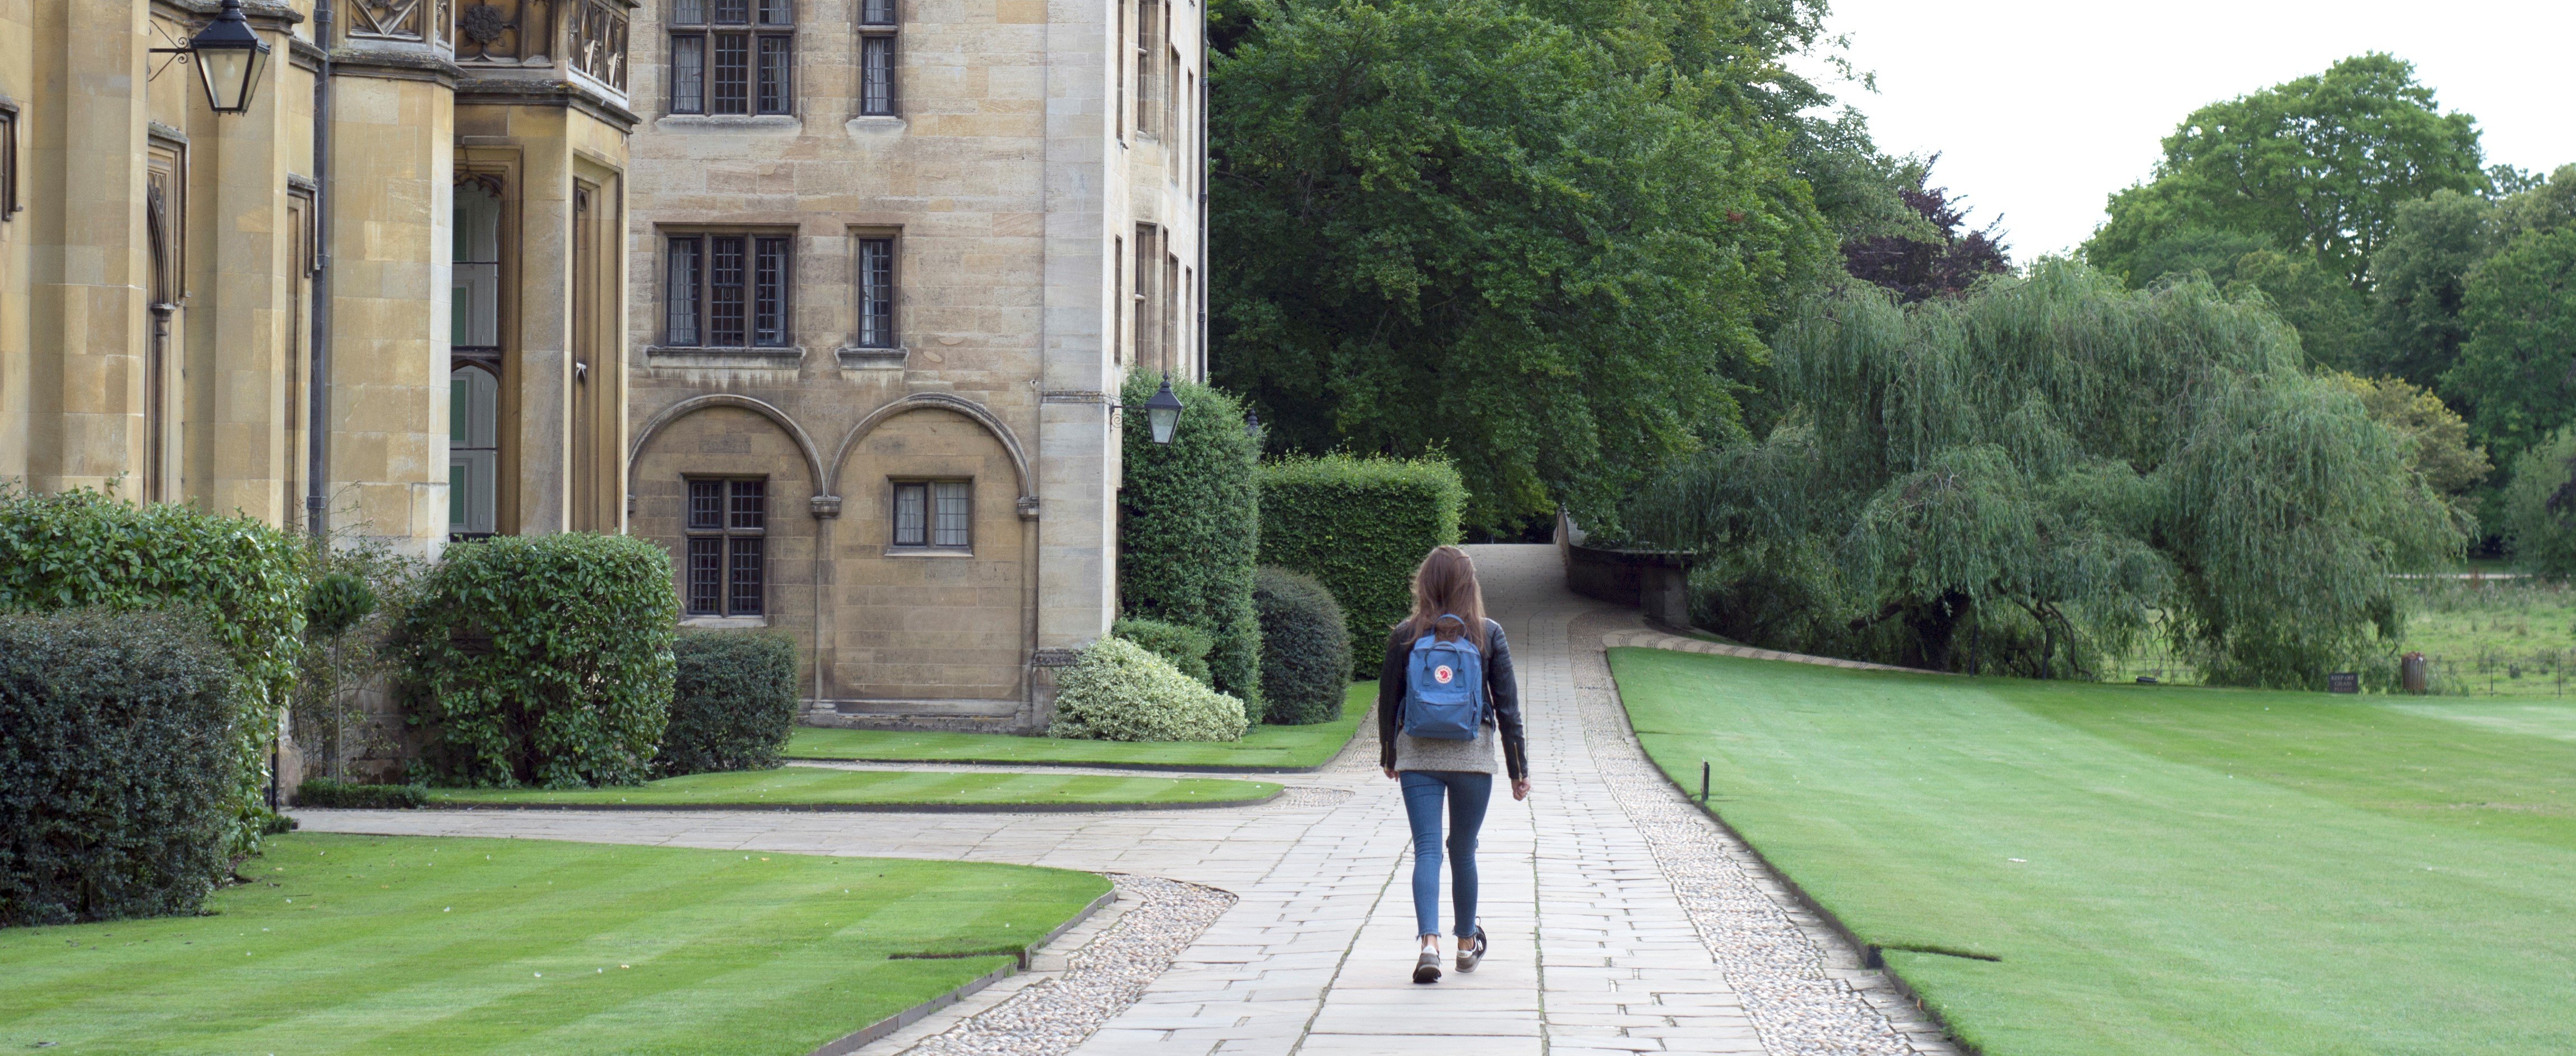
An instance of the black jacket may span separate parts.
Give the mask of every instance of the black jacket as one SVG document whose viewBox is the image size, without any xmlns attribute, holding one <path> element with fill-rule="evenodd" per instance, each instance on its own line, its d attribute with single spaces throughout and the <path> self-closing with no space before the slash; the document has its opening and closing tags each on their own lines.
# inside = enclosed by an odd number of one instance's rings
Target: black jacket
<svg viewBox="0 0 2576 1056">
<path fill-rule="evenodd" d="M 1529 774 L 1516 681 L 1506 636 L 1500 624 L 1490 619 L 1486 621 L 1486 644 L 1482 651 L 1485 687 L 1491 707 L 1491 720 L 1500 731 L 1505 765 L 1511 779 L 1525 779 Z M 1381 672 L 1377 711 L 1381 745 L 1382 768 L 1393 768 L 1396 757 L 1396 743 L 1412 645 L 1417 638 L 1408 623 L 1398 625 L 1390 635 Z"/>
</svg>

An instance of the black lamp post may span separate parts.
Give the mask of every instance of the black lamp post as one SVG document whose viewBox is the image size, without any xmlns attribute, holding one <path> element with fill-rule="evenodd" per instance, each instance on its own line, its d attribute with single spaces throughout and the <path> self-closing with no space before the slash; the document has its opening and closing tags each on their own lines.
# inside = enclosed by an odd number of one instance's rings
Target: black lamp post
<svg viewBox="0 0 2576 1056">
<path fill-rule="evenodd" d="M 1262 427 L 1257 414 L 1257 410 L 1247 409 L 1245 429 L 1246 435 L 1257 442 L 1262 437 Z"/>
<path fill-rule="evenodd" d="M 218 113 L 241 113 L 247 111 L 271 49 L 246 22 L 239 0 L 225 0 L 217 16 L 189 42 L 187 51 L 193 58 L 213 110 Z"/>
<path fill-rule="evenodd" d="M 1179 417 L 1183 409 L 1183 405 L 1174 392 L 1166 375 L 1155 395 L 1144 404 L 1153 442 L 1159 445 L 1167 445 L 1172 442 Z"/>
</svg>

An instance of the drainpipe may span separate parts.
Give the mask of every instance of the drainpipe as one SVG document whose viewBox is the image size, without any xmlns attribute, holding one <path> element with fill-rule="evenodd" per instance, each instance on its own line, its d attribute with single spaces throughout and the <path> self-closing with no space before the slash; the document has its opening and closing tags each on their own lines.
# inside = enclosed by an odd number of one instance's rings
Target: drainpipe
<svg viewBox="0 0 2576 1056">
<path fill-rule="evenodd" d="M 1202 150 L 1196 161 L 1197 170 L 1199 227 L 1197 303 L 1198 320 L 1197 335 L 1200 383 L 1208 384 L 1210 371 L 1209 306 L 1212 275 L 1209 271 L 1211 231 L 1210 225 L 1209 158 L 1210 99 L 1212 94 L 1212 51 L 1209 34 L 1212 4 L 1203 3 L 1201 32 L 1202 62 L 1199 78 L 1198 144 Z"/>
<path fill-rule="evenodd" d="M 309 531 L 318 543 L 329 538 L 327 501 L 332 315 L 331 273 L 332 229 L 331 155 L 333 11 L 337 0 L 320 0 L 314 6 L 314 39 L 322 53 L 314 87 L 313 174 L 315 186 L 316 251 L 312 281 L 310 377 L 308 383 L 308 494 L 306 500 Z"/>
</svg>

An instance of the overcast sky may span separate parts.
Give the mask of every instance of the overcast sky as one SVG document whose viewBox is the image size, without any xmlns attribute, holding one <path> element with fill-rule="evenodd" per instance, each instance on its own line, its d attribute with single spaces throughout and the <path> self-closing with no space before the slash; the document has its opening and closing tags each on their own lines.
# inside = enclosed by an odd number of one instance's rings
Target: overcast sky
<svg viewBox="0 0 2576 1056">
<path fill-rule="evenodd" d="M 2016 264 L 2080 243 L 2102 219 L 2106 196 L 2149 175 L 2163 137 L 2196 107 L 2323 70 L 2341 57 L 2378 49 L 2412 61 L 2442 107 L 2475 115 L 2488 161 L 2544 170 L 2576 161 L 2576 105 L 2570 91 L 2570 42 L 2576 40 L 2576 2 L 2530 0 L 2165 0 L 2153 4 L 2091 0 L 1833 0 L 1832 31 L 1849 35 L 1854 66 L 1878 74 L 1876 95 L 1845 84 L 1836 93 L 1868 113 L 1879 147 L 1892 153 L 1941 152 L 1933 181 L 1967 197 L 1978 226 L 2001 212 Z"/>
</svg>

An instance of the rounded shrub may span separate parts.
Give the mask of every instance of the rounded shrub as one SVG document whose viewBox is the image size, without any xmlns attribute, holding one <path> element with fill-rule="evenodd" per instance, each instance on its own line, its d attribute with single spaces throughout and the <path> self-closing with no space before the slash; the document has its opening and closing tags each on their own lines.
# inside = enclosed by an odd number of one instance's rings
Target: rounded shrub
<svg viewBox="0 0 2576 1056">
<path fill-rule="evenodd" d="M 561 787 L 638 783 L 649 777 L 673 695 L 676 600 L 667 553 L 644 539 L 583 532 L 526 537 L 502 537 L 451 546 L 441 564 L 425 576 L 405 612 L 395 643 L 414 722 L 426 733 L 421 764 L 441 780 L 477 785 Z"/>
<path fill-rule="evenodd" d="M 374 784 L 352 783 L 323 778 L 310 778 L 301 783 L 295 793 L 295 803 L 301 807 L 355 809 L 414 809 L 424 807 L 429 803 L 429 792 L 424 786 L 413 784 Z"/>
<path fill-rule="evenodd" d="M 1343 611 L 1330 591 L 1312 577 L 1274 566 L 1262 566 L 1256 572 L 1254 602 L 1260 623 L 1263 647 L 1261 667 L 1267 723 L 1304 724 L 1332 721 L 1340 716 L 1352 663 L 1351 642 Z"/>
<path fill-rule="evenodd" d="M 1120 515 L 1118 580 L 1126 615 L 1199 628 L 1213 639 L 1207 659 L 1212 687 L 1259 705 L 1259 628 L 1251 603 L 1252 579 L 1261 530 L 1256 479 L 1259 445 L 1245 430 L 1242 403 L 1221 390 L 1177 380 L 1173 386 L 1184 407 L 1170 445 L 1153 444 L 1147 415 L 1140 410 L 1123 415 L 1123 483 L 1118 493 Z M 1162 376 L 1141 370 L 1131 373 L 1121 393 L 1122 403 L 1138 408 L 1155 394 Z"/>
<path fill-rule="evenodd" d="M 681 633 L 675 643 L 675 689 L 654 770 L 666 776 L 705 772 L 768 769 L 781 765 L 781 755 L 797 717 L 797 650 L 792 637 L 773 631 L 729 630 L 694 630 Z"/>
<path fill-rule="evenodd" d="M 0 926 L 107 920 L 125 917 L 194 913 L 227 872 L 240 819 L 236 791 L 240 767 L 236 670 L 196 615 L 87 609 L 54 614 L 0 616 L 0 784 Z"/>
<path fill-rule="evenodd" d="M 200 628 L 229 659 L 241 691 L 230 696 L 238 712 L 228 726 L 235 734 L 233 853 L 250 854 L 271 816 L 266 807 L 269 755 L 281 711 L 296 681 L 307 595 L 301 544 L 295 535 L 248 518 L 210 515 L 176 503 L 131 504 L 109 494 L 85 489 L 38 495 L 0 480 L 0 613 L 100 607 L 116 610 L 185 609 L 200 619 Z"/>
<path fill-rule="evenodd" d="M 1203 685 L 1212 681 L 1207 658 L 1214 645 L 1212 636 L 1194 627 L 1138 618 L 1121 618 L 1113 623 L 1112 634 L 1143 647 L 1161 657 Z"/>
<path fill-rule="evenodd" d="M 1103 637 L 1084 650 L 1075 664 L 1060 677 L 1055 717 L 1047 735 L 1059 738 L 1119 741 L 1238 741 L 1248 725 L 1243 701 L 1207 688 L 1147 649 L 1113 635 Z"/>
</svg>

